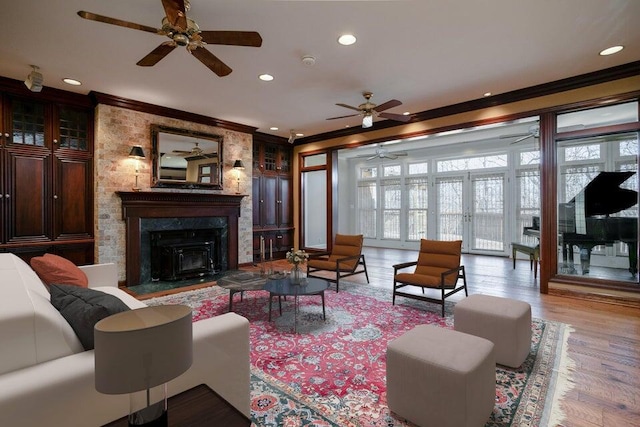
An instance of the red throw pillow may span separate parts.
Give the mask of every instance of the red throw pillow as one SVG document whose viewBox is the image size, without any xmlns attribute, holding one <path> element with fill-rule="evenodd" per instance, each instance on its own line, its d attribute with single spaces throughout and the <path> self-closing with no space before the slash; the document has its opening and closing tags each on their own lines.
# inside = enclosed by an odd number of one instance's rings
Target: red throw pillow
<svg viewBox="0 0 640 427">
<path fill-rule="evenodd" d="M 31 267 L 46 285 L 55 284 L 61 284 L 74 285 L 82 287 L 88 287 L 88 279 L 85 273 L 70 261 L 62 257 L 47 253 L 41 257 L 35 257 L 31 258 L 30 263 Z"/>
</svg>

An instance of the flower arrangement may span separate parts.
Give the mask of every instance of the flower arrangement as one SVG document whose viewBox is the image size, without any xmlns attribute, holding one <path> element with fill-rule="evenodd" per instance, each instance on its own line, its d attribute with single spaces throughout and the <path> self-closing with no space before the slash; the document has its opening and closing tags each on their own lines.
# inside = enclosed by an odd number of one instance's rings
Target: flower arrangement
<svg viewBox="0 0 640 427">
<path fill-rule="evenodd" d="M 309 255 L 303 250 L 294 250 L 294 248 L 290 248 L 292 249 L 286 253 L 286 258 L 289 263 L 294 265 L 296 267 L 305 262 L 309 257 Z"/>
</svg>

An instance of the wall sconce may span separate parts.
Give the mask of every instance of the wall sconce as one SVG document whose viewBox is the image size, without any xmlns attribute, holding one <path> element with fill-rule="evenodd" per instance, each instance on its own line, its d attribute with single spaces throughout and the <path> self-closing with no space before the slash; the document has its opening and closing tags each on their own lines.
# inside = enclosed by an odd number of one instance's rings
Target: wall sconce
<svg viewBox="0 0 640 427">
<path fill-rule="evenodd" d="M 131 149 L 129 154 L 129 158 L 135 159 L 135 185 L 133 188 L 134 191 L 140 191 L 140 188 L 138 186 L 139 164 L 139 160 L 146 158 L 144 152 L 140 145 L 134 145 Z"/>
<path fill-rule="evenodd" d="M 237 182 L 237 190 L 236 194 L 240 194 L 240 170 L 244 170 L 245 168 L 243 163 L 242 160 L 235 160 L 234 164 L 233 165 L 233 169 L 236 170 Z"/>
</svg>

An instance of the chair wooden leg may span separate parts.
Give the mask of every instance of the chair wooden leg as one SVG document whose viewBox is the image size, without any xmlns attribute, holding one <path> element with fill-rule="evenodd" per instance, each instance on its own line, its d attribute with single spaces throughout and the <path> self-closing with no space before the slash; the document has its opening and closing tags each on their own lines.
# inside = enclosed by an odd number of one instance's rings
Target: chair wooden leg
<svg viewBox="0 0 640 427">
<path fill-rule="evenodd" d="M 336 293 L 340 292 L 339 291 L 339 288 L 340 274 L 341 273 L 337 272 L 336 283 Z"/>
<path fill-rule="evenodd" d="M 396 293 L 396 282 L 394 279 L 393 288 L 392 301 L 392 305 L 395 305 Z"/>
<path fill-rule="evenodd" d="M 367 282 L 368 283 L 370 283 L 369 280 L 366 264 L 366 263 L 364 255 L 360 255 L 362 256 L 362 262 L 364 269 L 365 274 Z"/>
</svg>

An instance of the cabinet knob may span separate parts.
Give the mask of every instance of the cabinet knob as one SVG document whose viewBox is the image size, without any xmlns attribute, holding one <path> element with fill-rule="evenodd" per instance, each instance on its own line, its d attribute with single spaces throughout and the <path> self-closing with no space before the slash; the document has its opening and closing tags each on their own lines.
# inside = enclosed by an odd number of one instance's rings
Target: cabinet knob
<svg viewBox="0 0 640 427">
<path fill-rule="evenodd" d="M 55 195 L 54 194 L 53 199 L 58 199 L 58 197 L 59 196 Z"/>
<path fill-rule="evenodd" d="M 8 133 L 4 133 L 4 137 L 7 138 L 11 137 L 10 136 L 10 134 Z"/>
<path fill-rule="evenodd" d="M 58 143 L 58 140 L 57 139 L 53 139 L 53 143 L 56 144 Z"/>
<path fill-rule="evenodd" d="M 5 194 L 5 198 L 8 198 L 6 199 L 10 198 L 10 194 Z"/>
<path fill-rule="evenodd" d="M 263 203 L 263 200 L 258 201 L 261 203 Z"/>
</svg>

